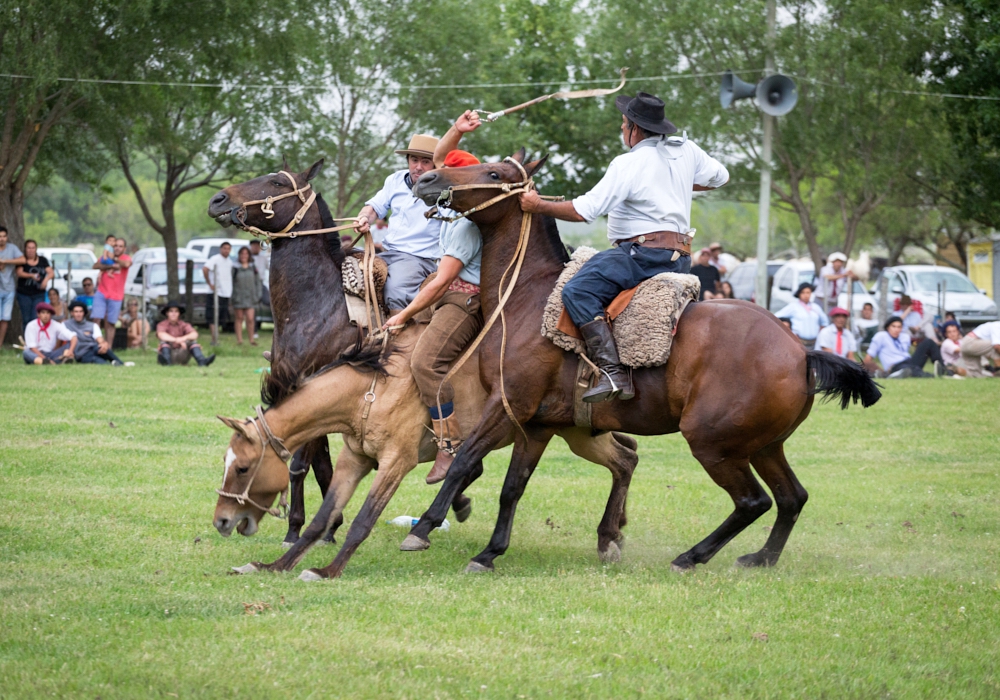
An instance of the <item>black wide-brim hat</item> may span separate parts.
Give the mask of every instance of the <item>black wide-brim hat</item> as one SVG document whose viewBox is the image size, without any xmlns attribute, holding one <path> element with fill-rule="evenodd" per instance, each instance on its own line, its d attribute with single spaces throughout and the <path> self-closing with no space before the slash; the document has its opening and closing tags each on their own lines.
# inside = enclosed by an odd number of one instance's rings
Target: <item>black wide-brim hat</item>
<svg viewBox="0 0 1000 700">
<path fill-rule="evenodd" d="M 800 298 L 801 292 L 808 288 L 811 292 L 814 292 L 816 288 L 815 286 L 807 282 L 800 284 L 794 295 L 795 298 Z"/>
<path fill-rule="evenodd" d="M 166 316 L 168 310 L 172 308 L 177 308 L 182 315 L 185 311 L 185 306 L 179 302 L 175 300 L 171 300 L 161 307 L 160 311 L 161 315 Z"/>
<path fill-rule="evenodd" d="M 626 95 L 618 96 L 615 102 L 617 109 L 633 123 L 646 130 L 653 133 L 666 135 L 675 133 L 679 130 L 674 124 L 665 118 L 665 105 L 663 101 L 655 96 L 644 92 L 638 92 L 634 98 Z"/>
</svg>

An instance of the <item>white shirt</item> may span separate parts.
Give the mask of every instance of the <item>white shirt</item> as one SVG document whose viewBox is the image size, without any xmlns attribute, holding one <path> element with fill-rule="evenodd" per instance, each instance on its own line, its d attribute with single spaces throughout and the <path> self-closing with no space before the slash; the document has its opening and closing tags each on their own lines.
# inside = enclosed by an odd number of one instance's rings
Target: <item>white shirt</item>
<svg viewBox="0 0 1000 700">
<path fill-rule="evenodd" d="M 840 273 L 835 271 L 832 263 L 829 263 L 822 267 L 819 275 L 821 283 L 818 288 L 816 295 L 830 300 L 831 305 L 837 302 L 839 294 L 847 290 L 847 285 L 850 279 L 846 277 L 834 280 L 827 279 L 827 275 L 833 275 L 846 273 L 846 270 L 842 267 Z"/>
<path fill-rule="evenodd" d="M 975 328 L 972 332 L 976 337 L 989 341 L 991 345 L 1000 345 L 1000 321 L 986 322 Z"/>
<path fill-rule="evenodd" d="M 61 323 L 53 320 L 48 327 L 45 332 L 41 332 L 41 326 L 37 318 L 27 325 L 24 335 L 26 348 L 36 348 L 43 353 L 48 353 L 55 349 L 57 340 L 71 341 L 77 336 Z"/>
<path fill-rule="evenodd" d="M 436 219 L 427 219 L 424 214 L 431 208 L 412 194 L 412 183 L 407 170 L 401 170 L 390 175 L 385 181 L 383 189 L 365 203 L 373 208 L 379 218 L 385 218 L 391 211 L 391 216 L 388 220 L 388 230 L 381 242 L 386 250 L 403 252 L 429 260 L 438 260 L 440 250 L 440 221 Z"/>
<path fill-rule="evenodd" d="M 229 258 L 219 253 L 208 259 L 204 267 L 210 272 L 207 275 L 208 281 L 217 286 L 219 298 L 231 298 L 233 285 L 232 277 L 233 263 Z"/>
<path fill-rule="evenodd" d="M 845 358 L 852 357 L 854 353 L 858 351 L 858 345 L 857 340 L 854 335 L 849 329 L 845 327 L 842 332 L 841 343 L 841 352 L 837 354 L 837 327 L 831 323 L 820 330 L 815 342 L 816 348 L 823 349 L 829 348 L 831 352 Z"/>
<path fill-rule="evenodd" d="M 673 146 L 663 137 L 653 137 L 634 145 L 630 152 L 616 157 L 599 183 L 591 191 L 571 202 L 577 213 L 589 223 L 604 214 L 608 214 L 608 238 L 613 241 L 657 231 L 690 232 L 690 215 L 693 186 L 720 187 L 729 180 L 728 170 L 690 140 Z"/>
<path fill-rule="evenodd" d="M 957 343 L 949 339 L 945 339 L 941 345 L 941 352 L 942 358 L 946 364 L 957 365 L 960 363 L 961 357 L 960 345 Z"/>
</svg>

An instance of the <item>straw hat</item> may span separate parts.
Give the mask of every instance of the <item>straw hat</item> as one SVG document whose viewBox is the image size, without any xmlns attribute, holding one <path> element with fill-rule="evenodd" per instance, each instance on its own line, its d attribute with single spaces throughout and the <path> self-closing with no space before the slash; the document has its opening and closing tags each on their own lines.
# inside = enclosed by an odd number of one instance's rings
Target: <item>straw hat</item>
<svg viewBox="0 0 1000 700">
<path fill-rule="evenodd" d="M 408 156 L 411 155 L 424 158 L 433 158 L 433 154 L 438 142 L 437 138 L 429 135 L 421 134 L 417 134 L 411 137 L 408 148 L 394 151 L 396 154 Z"/>
</svg>

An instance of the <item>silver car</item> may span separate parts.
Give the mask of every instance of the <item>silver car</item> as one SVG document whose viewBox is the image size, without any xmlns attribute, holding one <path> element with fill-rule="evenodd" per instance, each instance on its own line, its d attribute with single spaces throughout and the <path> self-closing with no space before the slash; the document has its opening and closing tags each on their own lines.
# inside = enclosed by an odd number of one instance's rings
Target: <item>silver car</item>
<svg viewBox="0 0 1000 700">
<path fill-rule="evenodd" d="M 967 327 L 998 320 L 997 304 L 989 298 L 984 291 L 977 289 L 968 277 L 959 271 L 948 267 L 928 265 L 904 265 L 885 268 L 872 290 L 878 299 L 882 276 L 887 279 L 888 301 L 890 313 L 894 303 L 901 295 L 906 294 L 923 305 L 925 319 L 951 311 L 962 325 Z"/>
</svg>

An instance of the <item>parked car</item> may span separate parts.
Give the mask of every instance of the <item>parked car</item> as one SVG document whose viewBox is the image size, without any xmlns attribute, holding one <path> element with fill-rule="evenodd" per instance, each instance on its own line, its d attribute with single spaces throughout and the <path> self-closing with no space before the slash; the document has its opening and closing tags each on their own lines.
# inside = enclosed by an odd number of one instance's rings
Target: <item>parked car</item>
<svg viewBox="0 0 1000 700">
<path fill-rule="evenodd" d="M 166 262 L 166 248 L 162 246 L 142 248 L 132 256 L 133 264 L 137 264 L 145 262 Z M 197 262 L 202 262 L 207 258 L 198 251 L 182 248 L 178 248 L 177 253 L 178 261 L 185 261 L 188 259 L 193 259 Z"/>
<path fill-rule="evenodd" d="M 132 264 L 126 282 L 126 295 L 140 299 L 145 296 L 148 309 L 147 316 L 153 326 L 158 319 L 158 307 L 168 301 L 167 276 L 167 266 L 165 261 L 142 264 Z M 206 325 L 205 311 L 208 295 L 212 293 L 203 275 L 202 265 L 196 263 L 193 278 L 192 316 L 187 317 L 192 324 Z M 183 302 L 186 279 L 186 265 L 179 262 L 178 267 L 182 300 Z M 144 270 L 149 275 L 144 278 Z"/>
<path fill-rule="evenodd" d="M 888 306 L 891 313 L 894 302 L 903 294 L 907 294 L 914 300 L 919 300 L 923 306 L 925 317 L 943 314 L 939 302 L 939 294 L 944 297 L 943 310 L 953 312 L 960 323 L 967 327 L 998 320 L 997 304 L 989 298 L 983 290 L 977 289 L 968 277 L 959 271 L 948 267 L 928 265 L 904 265 L 884 268 L 873 288 L 877 300 L 882 277 L 887 278 Z"/>
<path fill-rule="evenodd" d="M 219 238 L 199 238 L 190 240 L 186 246 L 187 250 L 194 251 L 206 259 L 218 253 L 222 243 L 229 242 L 232 247 L 230 258 L 235 262 L 240 248 L 248 246 L 250 241 L 245 239 L 217 237 Z"/>
<path fill-rule="evenodd" d="M 775 313 L 794 300 L 794 292 L 801 284 L 806 282 L 818 286 L 818 282 L 813 261 L 807 258 L 785 262 L 775 275 L 772 285 L 769 309 Z M 875 298 L 870 294 L 861 281 L 855 280 L 853 284 L 853 299 L 849 300 L 849 295 L 847 290 L 841 292 L 836 300 L 831 300 L 830 307 L 837 306 L 848 309 L 850 304 L 853 317 L 859 317 L 865 303 L 870 303 L 877 308 Z"/>
<path fill-rule="evenodd" d="M 757 260 L 748 260 L 737 265 L 729 274 L 728 280 L 732 286 L 735 298 L 753 302 L 755 298 L 755 282 L 757 271 Z M 770 260 L 767 264 L 767 269 L 769 284 L 777 270 L 785 263 L 780 260 Z"/>
<path fill-rule="evenodd" d="M 54 276 L 48 288 L 55 286 L 65 298 L 75 296 L 75 294 L 67 295 L 67 287 L 66 282 L 68 281 L 73 291 L 77 293 L 81 292 L 83 279 L 89 277 L 94 281 L 96 286 L 98 271 L 93 269 L 93 265 L 98 261 L 93 252 L 85 248 L 57 247 L 38 248 L 38 254 L 47 258 L 54 269 Z M 67 271 L 72 264 L 71 280 L 66 280 Z"/>
</svg>

